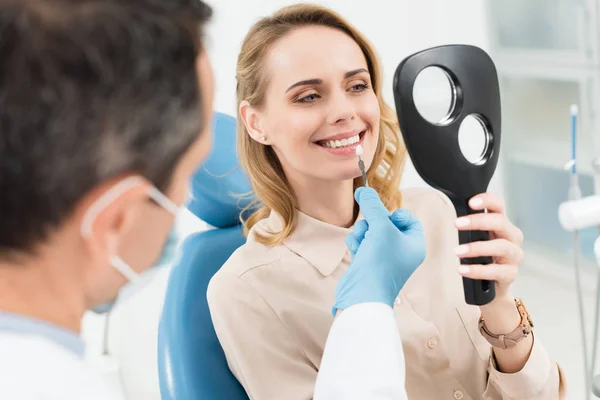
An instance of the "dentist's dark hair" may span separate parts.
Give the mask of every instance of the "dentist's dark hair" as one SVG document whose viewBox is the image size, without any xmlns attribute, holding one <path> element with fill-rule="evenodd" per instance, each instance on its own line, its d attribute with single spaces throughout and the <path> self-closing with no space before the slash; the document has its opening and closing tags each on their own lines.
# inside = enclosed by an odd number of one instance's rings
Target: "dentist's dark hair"
<svg viewBox="0 0 600 400">
<path fill-rule="evenodd" d="M 8 259 L 19 253 L 35 253 L 36 246 L 45 240 L 69 215 L 78 201 L 95 186 L 106 179 L 129 173 L 137 173 L 147 178 L 162 190 L 166 190 L 178 161 L 202 131 L 207 116 L 201 115 L 201 102 L 197 71 L 197 56 L 201 50 L 202 28 L 211 16 L 211 8 L 199 0 L 0 0 L 0 258 Z"/>
</svg>

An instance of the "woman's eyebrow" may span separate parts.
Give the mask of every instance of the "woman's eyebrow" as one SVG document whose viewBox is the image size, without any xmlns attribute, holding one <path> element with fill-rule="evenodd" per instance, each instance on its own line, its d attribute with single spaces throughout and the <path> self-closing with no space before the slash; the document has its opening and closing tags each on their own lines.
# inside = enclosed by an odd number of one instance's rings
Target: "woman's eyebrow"
<svg viewBox="0 0 600 400">
<path fill-rule="evenodd" d="M 295 83 L 289 87 L 286 91 L 286 93 L 293 89 L 294 88 L 299 86 L 310 85 L 319 85 L 323 83 L 324 82 L 320 79 L 310 79 L 306 80 L 303 80 Z"/>
<path fill-rule="evenodd" d="M 358 68 L 360 69 L 353 70 L 345 73 L 344 76 L 345 79 L 349 78 L 362 72 L 370 73 L 369 72 L 367 69 L 363 68 Z"/>
<path fill-rule="evenodd" d="M 315 79 L 310 79 L 299 81 L 290 86 L 286 91 L 286 93 L 295 88 L 299 86 L 310 85 L 319 85 L 323 83 L 322 79 L 318 79 L 314 78 Z M 368 69 L 362 68 L 361 68 L 349 71 L 344 74 L 344 79 L 346 79 L 363 72 L 369 73 Z"/>
</svg>

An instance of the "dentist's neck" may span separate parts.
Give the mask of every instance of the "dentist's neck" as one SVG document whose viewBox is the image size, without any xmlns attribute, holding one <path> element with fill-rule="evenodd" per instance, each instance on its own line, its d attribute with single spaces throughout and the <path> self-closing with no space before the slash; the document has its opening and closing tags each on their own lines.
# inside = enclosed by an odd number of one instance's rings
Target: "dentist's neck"
<svg viewBox="0 0 600 400">
<path fill-rule="evenodd" d="M 340 181 L 330 181 L 310 179 L 311 180 L 299 179 L 287 179 L 291 185 L 295 195 L 298 209 L 304 213 L 318 220 L 334 225 L 342 227 L 349 227 L 353 225 L 356 219 L 355 210 L 355 205 L 352 180 Z"/>
<path fill-rule="evenodd" d="M 81 284 L 75 282 L 77 274 L 73 268 L 69 268 L 70 258 L 53 249 L 41 256 L 28 258 L 18 263 L 0 262 L 0 310 L 11 313 L 44 321 L 64 328 L 79 333 L 81 329 L 81 320 L 86 309 Z"/>
</svg>

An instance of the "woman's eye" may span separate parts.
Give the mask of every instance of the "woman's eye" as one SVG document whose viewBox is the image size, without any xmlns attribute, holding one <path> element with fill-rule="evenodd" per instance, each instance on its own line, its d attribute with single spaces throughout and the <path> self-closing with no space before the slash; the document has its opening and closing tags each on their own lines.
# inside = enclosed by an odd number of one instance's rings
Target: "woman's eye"
<svg viewBox="0 0 600 400">
<path fill-rule="evenodd" d="M 363 83 L 359 84 L 358 84 L 351 87 L 351 91 L 358 92 L 360 92 L 364 91 L 368 89 L 368 85 Z"/>
<path fill-rule="evenodd" d="M 297 102 L 302 103 L 308 103 L 313 102 L 320 97 L 315 93 L 314 93 L 298 99 Z"/>
</svg>

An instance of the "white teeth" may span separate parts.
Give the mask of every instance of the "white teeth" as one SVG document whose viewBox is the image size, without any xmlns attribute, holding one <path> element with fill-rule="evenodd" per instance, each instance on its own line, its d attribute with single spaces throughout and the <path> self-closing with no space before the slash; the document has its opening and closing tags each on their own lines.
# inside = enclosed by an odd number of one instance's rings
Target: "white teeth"
<svg viewBox="0 0 600 400">
<path fill-rule="evenodd" d="M 331 140 L 323 143 L 324 146 L 330 148 L 338 148 L 343 147 L 350 146 L 360 141 L 360 137 L 359 135 L 355 135 L 355 136 L 348 138 L 340 140 Z"/>
</svg>

